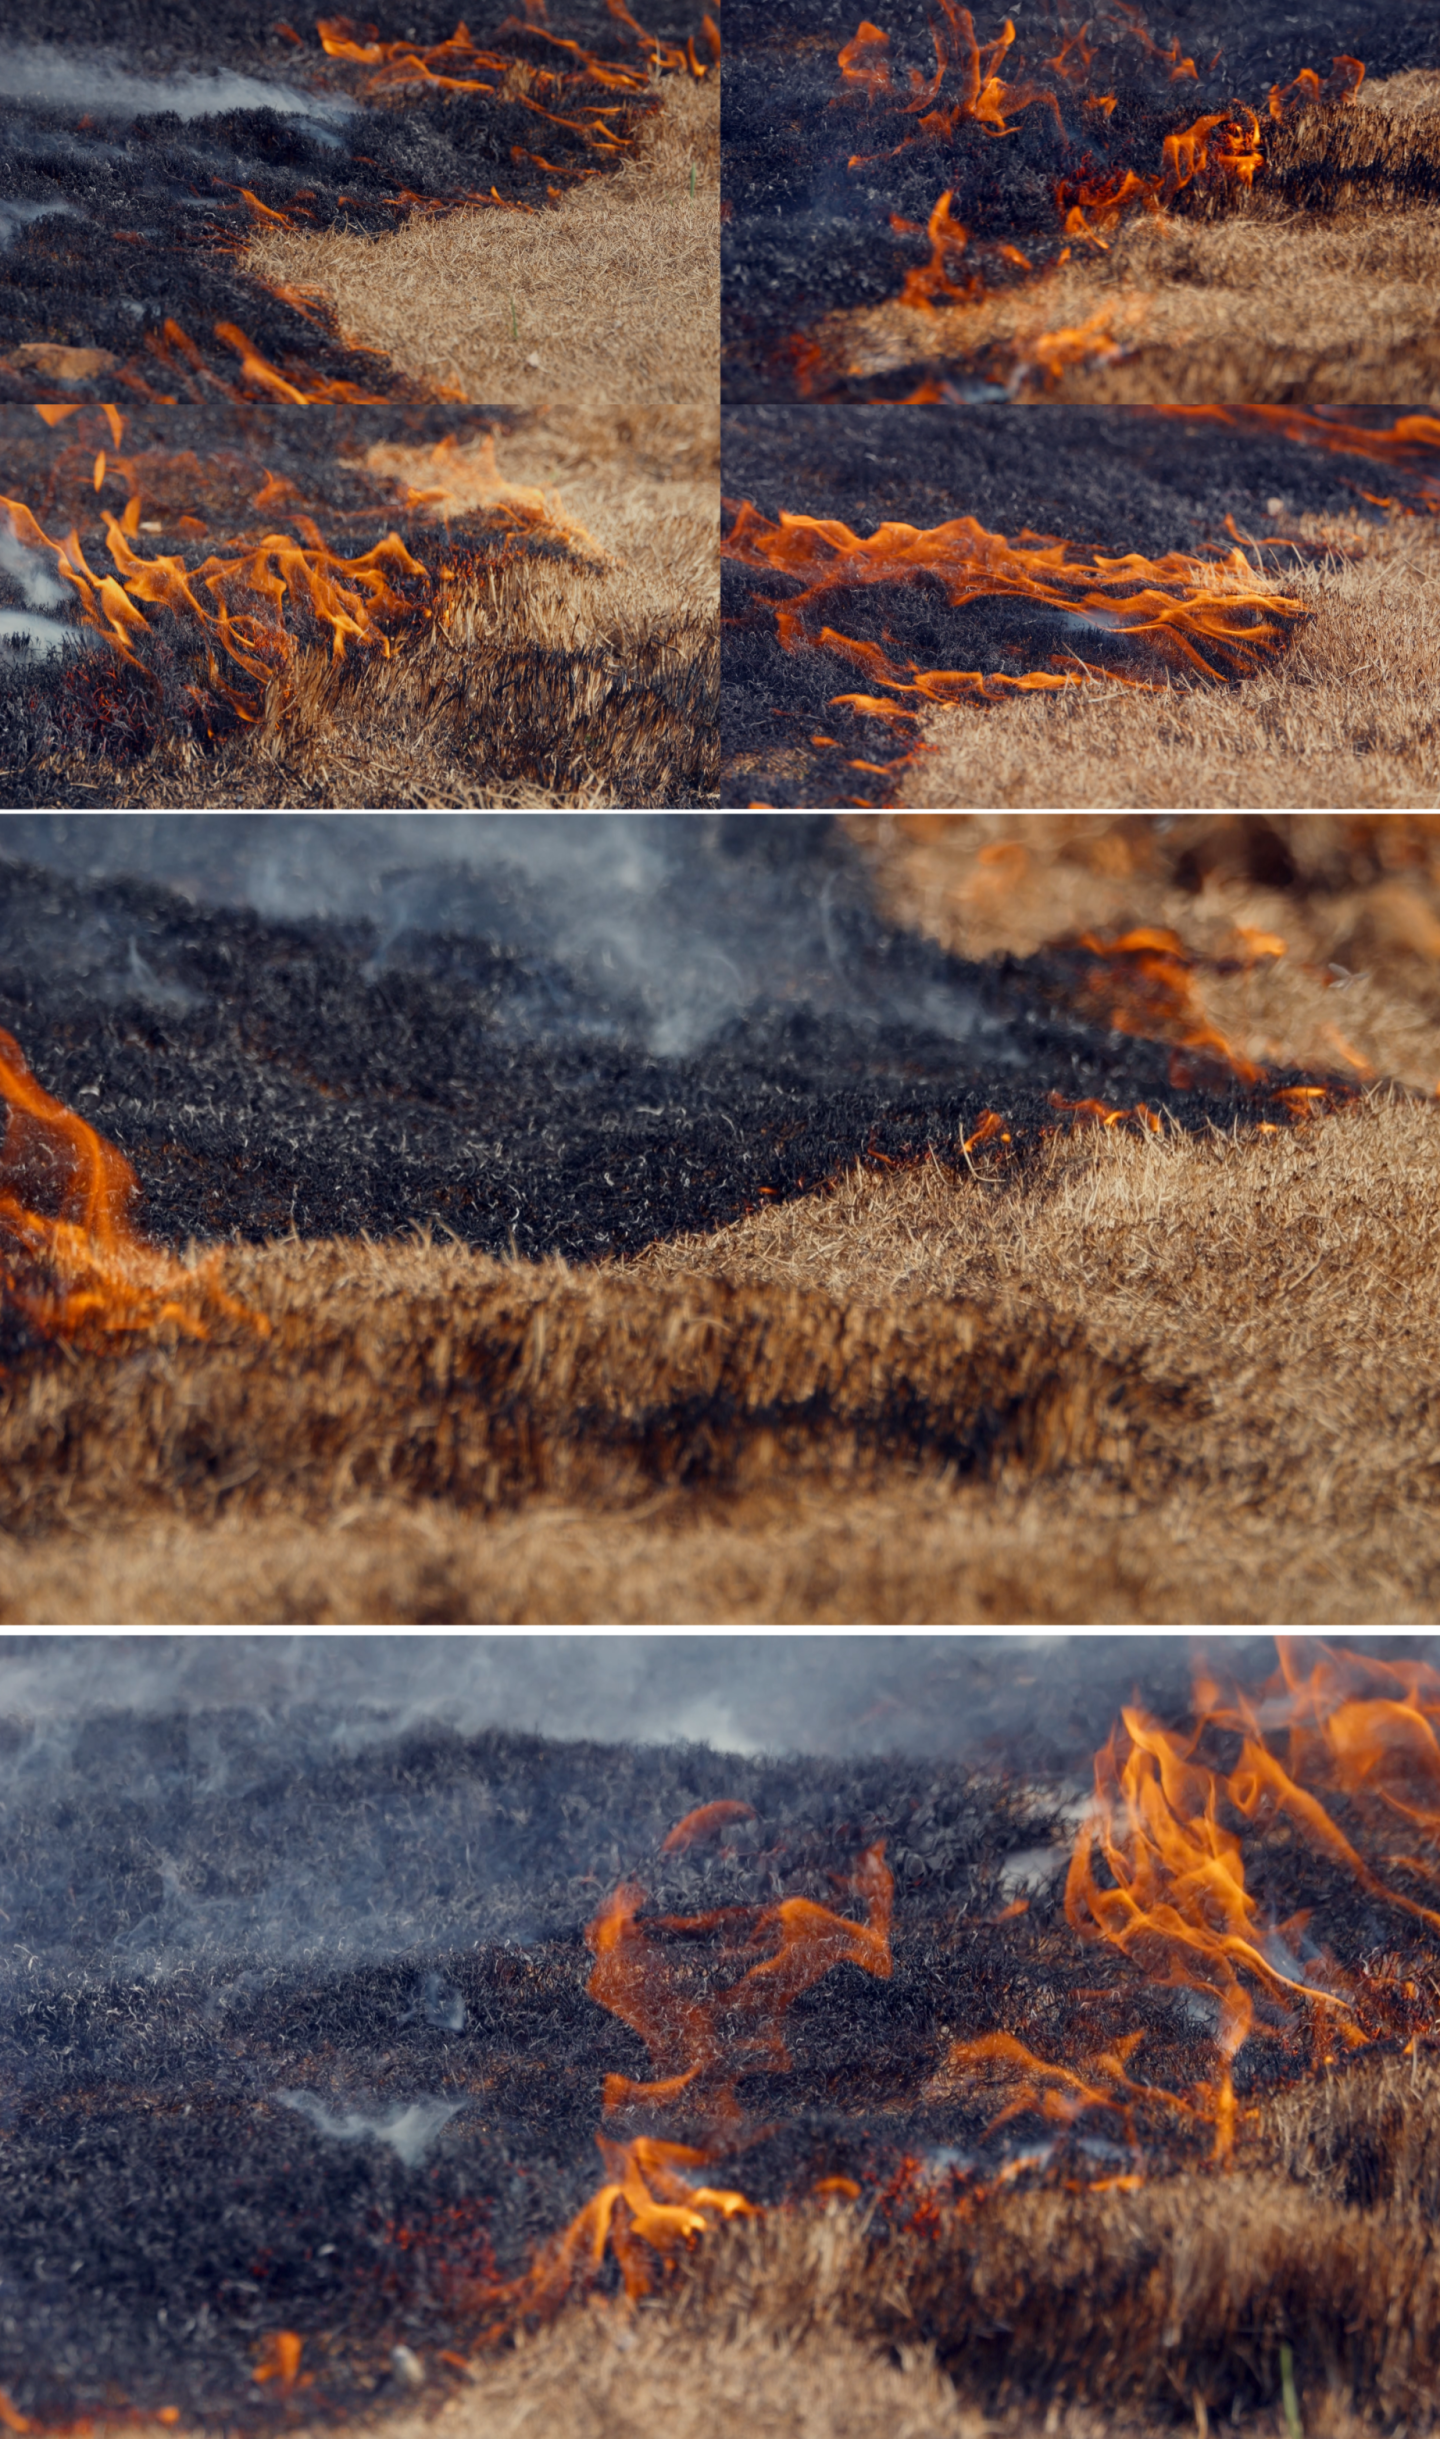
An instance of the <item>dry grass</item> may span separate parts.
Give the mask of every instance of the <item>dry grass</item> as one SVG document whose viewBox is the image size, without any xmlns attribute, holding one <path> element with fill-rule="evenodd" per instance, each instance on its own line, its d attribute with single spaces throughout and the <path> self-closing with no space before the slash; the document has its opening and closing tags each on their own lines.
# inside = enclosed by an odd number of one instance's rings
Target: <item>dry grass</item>
<svg viewBox="0 0 1440 2439">
<path fill-rule="evenodd" d="M 1162 696 L 1141 694 L 1101 681 L 1060 694 L 1034 694 L 997 707 L 963 706 L 934 713 L 925 724 L 922 750 L 899 777 L 898 802 L 914 806 L 1004 806 L 1431 807 L 1440 794 L 1440 520 L 1400 516 L 1381 528 L 1305 516 L 1290 521 L 1299 537 L 1327 547 L 1328 557 L 1284 577 L 1284 588 L 1311 607 L 1313 619 L 1270 667 L 1232 687 L 1173 680 Z"/>
<path fill-rule="evenodd" d="M 1363 91 L 1366 108 L 1309 115 L 1295 135 L 1280 139 L 1271 177 L 1216 218 L 1138 214 L 1107 239 L 1107 250 L 1068 264 L 1037 282 L 932 313 L 891 303 L 825 317 L 813 332 L 830 382 L 865 381 L 911 365 L 963 362 L 1028 394 L 1075 403 L 1226 402 L 1440 403 L 1440 349 L 1433 306 L 1440 259 L 1440 75 L 1418 71 Z"/>
<path fill-rule="evenodd" d="M 112 767 L 89 760 L 55 767 L 53 800 L 65 800 L 65 782 L 108 781 L 115 802 L 140 806 L 631 806 L 705 803 L 718 780 L 718 408 L 540 409 L 491 456 L 487 442 L 428 451 L 379 444 L 366 455 L 371 471 L 432 494 L 432 514 L 459 517 L 495 501 L 495 479 L 549 495 L 555 531 L 572 539 L 561 557 L 520 552 L 498 577 L 469 587 L 446 639 L 430 628 L 405 638 L 389 660 L 366 653 L 338 665 L 320 648 L 302 653 L 289 679 L 271 685 L 260 724 L 210 751 L 176 737 L 143 760 Z"/>
<path fill-rule="evenodd" d="M 3 1426 L 7 1621 L 288 1619 L 536 1622 L 824 1619 L 895 1622 L 1432 1622 L 1440 1577 L 1433 1380 L 1440 1358 L 1434 1279 L 1440 1193 L 1440 1112 L 1381 1098 L 1297 1133 L 1231 1138 L 1056 1137 L 1035 1169 L 1005 1182 L 928 1166 L 890 1178 L 853 1173 L 834 1191 L 592 1273 L 493 1265 L 457 1252 L 290 1246 L 230 1258 L 231 1285 L 275 1318 L 278 1340 L 56 1364 L 8 1391 Z"/>
<path fill-rule="evenodd" d="M 711 403 L 719 393 L 719 81 L 703 81 L 667 79 L 663 109 L 642 128 L 635 159 L 570 191 L 554 209 L 533 215 L 474 208 L 434 218 L 415 213 L 398 233 L 375 239 L 335 231 L 311 238 L 274 229 L 252 243 L 245 265 L 263 281 L 318 289 L 330 303 L 348 344 L 381 350 L 402 373 L 438 397 L 495 404 L 537 404 L 558 398 L 591 405 Z"/>
<path fill-rule="evenodd" d="M 1440 1611 L 1435 1389 L 1440 1367 L 1440 1107 L 1379 1086 L 1355 1105 L 1298 1129 L 1222 1136 L 1057 1133 L 1029 1163 L 852 1172 L 825 1191 L 589 1271 L 491 1261 L 456 1247 L 280 1244 L 226 1256 L 229 1283 L 276 1331 L 47 1363 L 7 1384 L 0 1416 L 0 1614 L 8 1623 L 690 1622 L 1432 1624 Z M 1431 1096 L 1440 1080 L 1440 823 L 1434 816 L 1123 819 L 912 814 L 850 823 L 874 863 L 886 914 L 970 955 L 1030 950 L 1058 934 L 1164 924 L 1192 951 L 1193 1010 L 1256 1059 L 1340 1068 L 1357 1058 Z M 1285 955 L 1240 960 L 1246 929 L 1287 939 Z"/>
</svg>

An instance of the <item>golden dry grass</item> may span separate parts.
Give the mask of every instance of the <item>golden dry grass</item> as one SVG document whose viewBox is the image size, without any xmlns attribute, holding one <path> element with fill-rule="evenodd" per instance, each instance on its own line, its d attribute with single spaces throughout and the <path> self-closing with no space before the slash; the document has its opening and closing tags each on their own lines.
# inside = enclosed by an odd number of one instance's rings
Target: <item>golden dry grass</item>
<svg viewBox="0 0 1440 2439">
<path fill-rule="evenodd" d="M 964 362 L 1031 395 L 1074 403 L 1239 402 L 1440 402 L 1440 349 L 1433 306 L 1440 262 L 1440 74 L 1418 71 L 1361 89 L 1365 108 L 1309 114 L 1295 134 L 1280 139 L 1271 177 L 1214 217 L 1138 214 L 1111 234 L 1105 248 L 1029 284 L 932 313 L 888 303 L 827 316 L 813 330 L 829 382 L 865 381 L 911 366 Z M 1059 334 L 1087 334 L 1070 345 Z"/>
<path fill-rule="evenodd" d="M 251 243 L 245 267 L 264 281 L 315 289 L 327 299 L 349 344 L 381 350 L 403 374 L 437 397 L 494 404 L 709 404 L 719 393 L 719 80 L 667 79 L 662 111 L 643 124 L 635 157 L 615 172 L 588 180 L 538 216 L 474 208 L 434 217 L 415 213 L 397 233 L 376 239 L 335 231 L 314 238 L 273 229 Z"/>
<path fill-rule="evenodd" d="M 964 706 L 935 712 L 925 723 L 921 750 L 897 780 L 897 802 L 912 806 L 1349 807 L 1431 807 L 1440 794 L 1440 519 L 1398 515 L 1381 528 L 1304 515 L 1289 522 L 1296 535 L 1326 548 L 1327 557 L 1271 581 L 1307 604 L 1313 617 L 1274 663 L 1234 686 L 1173 679 L 1162 695 L 1142 694 L 1102 681 L 1063 693 L 1027 695 L 997 707 Z"/>
<path fill-rule="evenodd" d="M 498 576 L 469 587 L 446 639 L 429 628 L 402 638 L 390 659 L 363 653 L 337 665 L 321 648 L 302 653 L 291 676 L 270 686 L 260 723 L 206 752 L 188 738 L 168 738 L 149 757 L 111 767 L 91 759 L 57 762 L 49 776 L 54 791 L 102 780 L 120 805 L 518 807 L 692 804 L 708 801 L 717 785 L 719 418 L 715 407 L 539 408 L 492 453 L 488 441 L 424 450 L 377 444 L 365 456 L 369 470 L 431 495 L 430 514 L 457 518 L 495 502 L 497 485 L 544 491 L 566 548 L 560 557 L 520 553 Z"/>
<path fill-rule="evenodd" d="M 697 1621 L 1429 1623 L 1440 1600 L 1440 1532 L 1434 1521 L 1440 1110 L 1381 1098 L 1301 1131 L 1240 1138 L 1059 1137 L 1025 1176 L 853 1173 L 832 1192 L 590 1274 L 492 1266 L 457 1252 L 283 1247 L 231 1257 L 226 1277 L 280 1326 L 277 1343 L 158 1350 L 139 1363 L 57 1363 L 5 1396 L 7 1620 Z M 978 1463 L 977 1417 L 1010 1399 L 1000 1452 Z"/>
</svg>

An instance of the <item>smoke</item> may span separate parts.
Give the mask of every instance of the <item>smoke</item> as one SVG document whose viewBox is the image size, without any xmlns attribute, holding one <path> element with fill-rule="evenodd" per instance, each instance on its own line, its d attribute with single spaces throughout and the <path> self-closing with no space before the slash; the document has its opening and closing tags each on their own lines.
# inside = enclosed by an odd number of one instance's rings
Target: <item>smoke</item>
<svg viewBox="0 0 1440 2439">
<path fill-rule="evenodd" d="M 8 512 L 0 520 L 0 571 L 11 578 L 29 608 L 48 608 L 75 599 L 73 588 L 67 587 L 35 552 L 20 541 Z"/>
<path fill-rule="evenodd" d="M 370 2116 L 355 2108 L 339 2117 L 310 2092 L 278 2090 L 273 2096 L 281 2105 L 305 2117 L 321 2133 L 333 2139 L 345 2141 L 372 2139 L 388 2145 L 408 2168 L 423 2164 L 444 2125 L 466 2105 L 462 2102 L 444 2102 L 437 2099 L 423 2099 L 392 2109 L 383 2116 Z"/>
<path fill-rule="evenodd" d="M 170 112 L 188 121 L 240 110 L 269 110 L 281 115 L 332 120 L 348 116 L 357 106 L 346 97 L 301 90 L 232 72 L 183 72 L 167 77 L 137 76 L 104 51 L 80 52 L 43 43 L 0 53 L 0 96 L 52 108 L 76 108 L 103 119 L 132 118 Z"/>
<path fill-rule="evenodd" d="M 94 640 L 81 630 L 32 612 L 0 609 L 0 641 L 15 650 L 32 650 L 53 658 L 67 649 L 86 648 Z"/>
<path fill-rule="evenodd" d="M 687 1058 L 724 1029 L 759 1013 L 839 1012 L 851 1026 L 909 1025 L 1002 1062 L 1020 1057 L 1004 1021 L 986 1013 L 958 970 L 928 944 L 887 934 L 875 918 L 861 860 L 828 821 L 697 816 L 368 814 L 324 816 L 14 816 L 0 835 L 0 848 L 86 879 L 124 874 L 165 882 L 197 901 L 248 906 L 272 921 L 319 917 L 374 927 L 373 970 L 401 967 L 490 983 L 497 959 L 508 960 L 513 980 L 496 1020 L 530 1037 L 579 1033 L 638 1041 L 659 1058 Z"/>
<path fill-rule="evenodd" d="M 0 202 L 0 248 L 8 245 L 24 227 L 41 218 L 54 214 L 82 217 L 72 205 L 62 199 L 32 202 Z"/>
</svg>

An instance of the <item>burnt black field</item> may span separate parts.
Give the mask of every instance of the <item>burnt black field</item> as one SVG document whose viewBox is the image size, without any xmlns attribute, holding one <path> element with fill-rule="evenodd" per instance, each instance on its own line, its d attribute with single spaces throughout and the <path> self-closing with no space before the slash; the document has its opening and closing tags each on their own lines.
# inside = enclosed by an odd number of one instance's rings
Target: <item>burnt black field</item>
<svg viewBox="0 0 1440 2439">
<path fill-rule="evenodd" d="M 728 215 L 724 231 L 723 394 L 733 403 L 804 397 L 806 375 L 792 343 L 827 311 L 875 305 L 898 294 L 907 271 L 930 258 L 924 225 L 945 190 L 973 242 L 964 262 L 993 287 L 1017 276 L 996 250 L 1003 243 L 1020 248 L 1037 270 L 1054 260 L 1065 240 L 1055 204 L 1056 180 L 1121 170 L 1158 171 L 1165 136 L 1239 101 L 1265 122 L 1269 91 L 1310 68 L 1323 79 L 1338 55 L 1358 57 L 1371 78 L 1440 65 L 1440 22 L 1428 0 L 1294 0 L 1286 7 L 1254 7 L 1245 0 L 1161 0 L 1138 12 L 1158 49 L 1193 57 L 1197 75 L 1172 83 L 1167 67 L 1133 41 L 1115 11 L 1064 9 L 1047 0 L 973 10 L 977 41 L 988 47 L 1010 17 L 1018 38 L 1001 75 L 1022 84 L 1015 62 L 1040 63 L 1084 20 L 1100 50 L 1090 90 L 1114 94 L 1114 112 L 1099 119 L 1061 81 L 1063 139 L 1046 107 L 1025 109 L 1003 137 L 964 121 L 946 138 L 885 158 L 917 122 L 862 102 L 833 106 L 846 91 L 836 56 L 867 16 L 889 35 L 894 88 L 903 97 L 912 70 L 928 81 L 935 67 L 932 0 L 902 0 L 868 12 L 854 0 L 785 0 L 781 8 L 740 0 L 728 32 L 724 123 Z M 958 77 L 952 68 L 939 104 L 955 98 Z M 924 368 L 910 367 L 903 386 L 913 391 Z M 1182 194 L 1177 210 L 1206 207 Z"/>
<path fill-rule="evenodd" d="M 595 170 L 601 157 L 583 135 L 505 96 L 408 88 L 382 102 L 359 92 L 367 70 L 326 56 L 312 15 L 300 13 L 287 33 L 279 11 L 236 0 L 212 8 L 187 0 L 154 0 L 119 12 L 85 1 L 45 0 L 0 35 L 0 101 L 7 121 L 0 184 L 0 401 L 86 399 L 179 404 L 285 395 L 245 371 L 241 354 L 215 327 L 233 324 L 302 398 L 403 399 L 416 393 L 378 356 L 348 349 L 318 311 L 287 301 L 242 272 L 239 256 L 257 218 L 239 190 L 309 233 L 339 226 L 378 237 L 402 223 L 417 196 L 439 206 L 477 195 L 544 210 L 574 172 Z M 644 67 L 642 44 L 596 0 L 560 0 L 546 26 L 611 63 Z M 572 60 L 498 0 L 466 16 L 473 42 L 540 71 Z M 464 10 L 427 0 L 360 22 L 358 39 L 447 41 Z M 13 353 L 42 343 L 102 352 L 106 361 L 65 380 Z M 645 30 L 671 42 L 700 31 L 680 0 L 661 0 Z"/>
<path fill-rule="evenodd" d="M 793 1894 L 836 1905 L 838 1876 L 881 1839 L 895 1883 L 891 1979 L 837 1966 L 786 2014 L 789 2069 L 738 2077 L 744 2122 L 718 2145 L 706 2175 L 768 2205 L 806 2196 L 821 2177 L 852 2177 L 878 2243 L 903 2211 L 1028 2156 L 1030 2176 L 1057 2182 L 1184 2166 L 1196 2141 L 1094 2109 L 1071 2131 L 1031 2114 L 987 2134 L 993 2098 L 924 2095 L 952 2035 L 1017 2028 L 1051 2056 L 1142 2030 L 1152 2079 L 1178 2089 L 1210 2071 L 1212 2019 L 1194 1993 L 1145 1982 L 1129 1959 L 1076 1942 L 1060 1904 L 1073 1810 L 1118 1703 L 1135 1693 L 1168 1725 L 1187 1718 L 1189 1649 L 1175 1638 L 1033 1649 L 1027 1641 L 794 1646 L 769 1738 L 803 1715 L 805 1668 L 847 1681 L 853 1711 L 845 1754 L 727 1753 L 700 1742 L 569 1741 L 503 1724 L 563 1666 L 540 1641 L 500 1659 L 490 1718 L 467 1642 L 358 1656 L 353 1645 L 244 1647 L 112 1646 L 88 1682 L 82 1639 L 2 1645 L 4 2181 L 0 2181 L 0 2387 L 35 2422 L 171 2407 L 188 2424 L 263 2429 L 407 2399 L 391 2350 L 409 2348 L 435 2400 L 483 2318 L 466 2286 L 517 2273 L 597 2187 L 602 2076 L 647 2074 L 642 2043 L 588 1996 L 584 1928 L 622 1876 L 641 1881 L 652 1913 L 762 1907 Z M 1252 1844 L 1252 1886 L 1267 1918 L 1309 1904 L 1315 1933 L 1349 1954 L 1377 1935 L 1369 1901 L 1285 1842 Z M 656 1717 L 683 1710 L 682 1691 L 729 1685 L 749 1645 L 676 1647 L 652 1643 Z M 1304 2069 L 1285 2011 L 1261 2000 L 1271 2038 L 1248 2043 L 1237 2080 L 1247 2094 Z M 683 1814 L 720 1797 L 754 1810 L 709 1847 L 661 1858 L 660 1841 Z M 253 2376 L 278 2330 L 300 2336 L 302 2385 L 286 2397 Z M 707 2135 L 669 2115 L 608 2119 L 611 2134 Z M 1253 1639 L 1223 1655 L 1252 1684 L 1271 1663 Z M 989 2332 L 986 2371 L 1009 2373 L 1004 2325 Z M 901 1749 L 884 1750 L 874 1705 L 900 1721 Z M 919 1741 L 898 1694 L 927 1698 Z M 909 2197 L 885 2196 L 908 2154 Z M 309 1675 L 303 1698 L 269 1681 Z"/>
<path fill-rule="evenodd" d="M 840 520 L 865 539 L 887 520 L 928 528 L 965 515 L 1014 540 L 1025 530 L 1103 555 L 1227 552 L 1235 547 L 1227 516 L 1277 573 L 1298 559 L 1278 541 L 1305 512 L 1383 518 L 1375 494 L 1426 510 L 1435 495 L 1440 449 L 1420 446 L 1399 466 L 1243 423 L 1237 428 L 1146 409 L 1052 406 L 1027 414 L 1000 407 L 870 405 L 853 407 L 736 406 L 722 415 L 722 479 L 727 527 L 742 500 L 772 520 L 783 512 Z M 772 605 L 802 590 L 800 580 L 722 559 L 722 784 L 729 801 L 787 805 L 887 801 L 884 773 L 849 768 L 852 757 L 883 766 L 900 754 L 888 727 L 831 701 L 863 684 L 853 662 L 819 647 L 787 654 L 778 644 Z M 1143 678 L 1165 675 L 1144 644 L 1008 598 L 951 609 L 938 583 L 866 585 L 829 621 L 854 637 L 888 638 L 921 667 L 986 672 L 1046 669 L 1060 641 L 1094 662 Z M 1320 409 L 1337 423 L 1389 432 L 1405 408 Z M 840 750 L 819 750 L 809 742 L 816 730 L 836 738 Z M 997 703 L 988 716 L 1003 724 L 1007 706 Z"/>
<path fill-rule="evenodd" d="M 1164 1109 L 1184 1127 L 1285 1112 L 1272 1093 L 1302 1079 L 1285 1071 L 1247 1092 L 1205 1061 L 1177 1068 L 1170 1046 L 1088 1026 L 1073 1015 L 1089 970 L 1057 954 L 971 964 L 878 922 L 860 856 L 830 821 L 707 816 L 499 822 L 477 859 L 460 863 L 433 822 L 426 862 L 404 857 L 405 825 L 337 828 L 282 817 L 9 817 L 0 828 L 0 1018 L 43 1084 L 132 1160 L 144 1193 L 138 1224 L 163 1242 L 394 1233 L 431 1224 L 487 1251 L 588 1260 L 729 1220 L 814 1187 L 859 1160 L 958 1159 L 985 1109 L 1001 1113 L 1020 1152 L 1064 1120 L 1052 1098 Z M 352 913 L 289 919 L 223 900 L 240 885 L 270 906 L 284 899 L 290 845 L 357 864 Z M 126 876 L 148 857 L 173 883 Z"/>
</svg>

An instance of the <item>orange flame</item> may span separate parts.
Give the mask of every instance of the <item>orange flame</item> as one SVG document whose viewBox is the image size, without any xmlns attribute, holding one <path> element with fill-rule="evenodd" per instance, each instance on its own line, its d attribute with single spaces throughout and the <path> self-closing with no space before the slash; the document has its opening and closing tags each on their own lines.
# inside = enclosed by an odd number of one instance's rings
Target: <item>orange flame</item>
<svg viewBox="0 0 1440 2439">
<path fill-rule="evenodd" d="M 0 1311 L 10 1306 L 46 1337 L 103 1344 L 107 1338 L 171 1325 L 186 1337 L 207 1337 L 206 1313 L 212 1309 L 269 1335 L 269 1324 L 227 1295 L 220 1284 L 221 1253 L 184 1265 L 144 1239 L 132 1222 L 139 1181 L 122 1153 L 39 1085 L 14 1038 L 0 1030 L 0 1094 L 8 1111 L 0 1162 Z M 35 1198 L 59 1205 L 53 1214 L 38 1209 Z"/>
<path fill-rule="evenodd" d="M 1235 1050 L 1207 1019 L 1195 996 L 1194 960 L 1174 931 L 1142 927 L 1108 942 L 1090 934 L 1081 935 L 1079 945 L 1099 961 L 1086 995 L 1103 1004 L 1104 1020 L 1112 1030 L 1134 1035 L 1175 1034 L 1181 1049 L 1210 1053 L 1247 1086 L 1263 1081 L 1264 1070 Z M 1191 1088 L 1185 1062 L 1172 1059 L 1172 1081 L 1178 1090 Z"/>
<path fill-rule="evenodd" d="M 606 2110 L 642 2103 L 666 2107 L 698 2085 L 714 2122 L 734 2122 L 740 2114 L 733 2087 L 739 2073 L 785 2070 L 789 2061 L 779 2022 L 790 2003 L 841 1962 L 852 1962 L 878 1978 L 889 1978 L 893 1880 L 880 1843 L 863 1854 L 845 1887 L 866 1905 L 862 1924 L 806 1898 L 789 1898 L 761 1912 L 743 1949 L 721 1949 L 725 1961 L 737 1961 L 773 1941 L 773 1953 L 761 1957 L 715 1996 L 686 1997 L 654 1935 L 657 1931 L 691 1939 L 731 1928 L 750 1910 L 727 1908 L 696 1916 L 639 1921 L 646 1894 L 637 1883 L 622 1883 L 586 1930 L 587 1944 L 597 1959 L 587 1986 L 590 1995 L 640 2035 L 659 2074 L 645 2084 L 614 2073 L 604 2080 Z"/>
<path fill-rule="evenodd" d="M 1093 616 L 1129 635 L 1146 636 L 1164 656 L 1209 678 L 1250 673 L 1283 641 L 1284 625 L 1306 615 L 1298 600 L 1254 589 L 1254 574 L 1238 548 L 1215 569 L 1174 552 L 1155 562 L 1136 555 L 1074 557 L 1064 541 L 1046 541 L 1026 529 L 1015 543 L 965 517 L 928 529 L 887 522 L 865 541 L 840 521 L 783 512 L 775 523 L 743 501 L 721 551 L 732 560 L 799 578 L 804 590 L 775 607 L 778 639 L 787 652 L 824 647 L 858 664 L 873 683 L 930 703 L 995 702 L 1008 690 L 1057 689 L 1099 678 L 1143 687 L 1147 682 L 1076 664 L 1077 655 L 1053 656 L 1063 673 L 1034 672 L 1018 677 L 898 666 L 880 646 L 814 623 L 830 594 L 882 583 L 938 582 L 953 608 L 986 597 L 1010 597 Z"/>
<path fill-rule="evenodd" d="M 1355 57 L 1341 55 L 1334 58 L 1330 75 L 1322 81 L 1314 69 L 1302 69 L 1288 87 L 1273 86 L 1269 96 L 1269 115 L 1278 122 L 1297 115 L 1303 107 L 1331 104 L 1342 106 L 1354 101 L 1365 76 L 1365 66 Z"/>
</svg>

